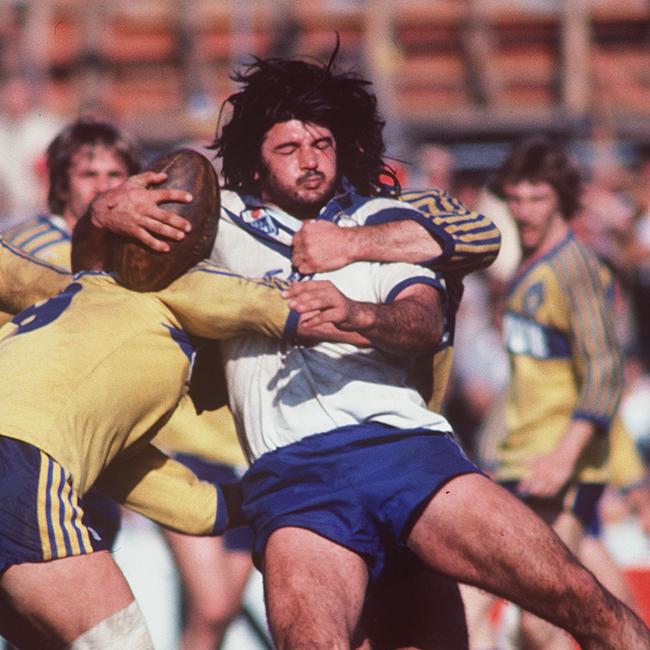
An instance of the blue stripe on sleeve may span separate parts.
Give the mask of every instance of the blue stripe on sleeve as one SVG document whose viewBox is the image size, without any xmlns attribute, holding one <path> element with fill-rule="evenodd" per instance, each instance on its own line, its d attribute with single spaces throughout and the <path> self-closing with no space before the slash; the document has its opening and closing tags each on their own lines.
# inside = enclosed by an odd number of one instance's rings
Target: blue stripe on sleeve
<svg viewBox="0 0 650 650">
<path fill-rule="evenodd" d="M 44 267 L 56 272 L 62 275 L 71 276 L 70 272 L 58 266 L 33 257 L 6 241 L 0 236 L 0 246 L 5 248 L 18 257 L 22 258 L 31 262 L 36 265 Z"/>
<path fill-rule="evenodd" d="M 300 315 L 299 313 L 291 309 L 282 334 L 282 339 L 291 342 L 295 341 L 297 337 L 297 331 Z"/>
<path fill-rule="evenodd" d="M 611 418 L 606 416 L 601 416 L 582 411 L 574 411 L 572 415 L 573 420 L 579 419 L 588 421 L 592 423 L 596 426 L 596 435 L 601 436 L 609 433 L 609 431 L 611 424 Z"/>
<path fill-rule="evenodd" d="M 442 295 L 446 303 L 447 297 L 445 287 L 439 279 L 426 276 L 413 276 L 415 277 L 408 278 L 400 282 L 392 288 L 387 297 L 385 302 L 388 304 L 392 303 L 404 289 L 415 284 L 424 284 L 436 288 Z"/>
</svg>

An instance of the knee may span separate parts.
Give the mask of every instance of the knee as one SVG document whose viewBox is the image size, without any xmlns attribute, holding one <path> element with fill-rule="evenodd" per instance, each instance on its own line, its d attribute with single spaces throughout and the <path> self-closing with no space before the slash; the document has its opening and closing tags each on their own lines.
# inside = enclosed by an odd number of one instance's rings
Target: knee
<svg viewBox="0 0 650 650">
<path fill-rule="evenodd" d="M 216 629 L 223 629 L 241 612 L 241 599 L 224 595 L 222 597 L 200 600 L 190 606 L 189 615 L 196 620 L 197 619 L 205 626 Z"/>
</svg>

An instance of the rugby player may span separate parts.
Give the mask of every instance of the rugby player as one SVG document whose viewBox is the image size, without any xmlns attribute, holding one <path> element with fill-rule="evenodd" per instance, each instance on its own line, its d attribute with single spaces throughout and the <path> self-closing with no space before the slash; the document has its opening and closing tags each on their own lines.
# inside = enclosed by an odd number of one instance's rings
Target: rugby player
<svg viewBox="0 0 650 650">
<path fill-rule="evenodd" d="M 410 377 L 410 356 L 433 351 L 449 333 L 444 307 L 450 300 L 444 278 L 409 265 L 389 264 L 378 267 L 358 260 L 423 261 L 453 255 L 453 243 L 437 238 L 432 222 L 396 199 L 398 187 L 386 188 L 383 178 L 395 180 L 382 161 L 383 144 L 375 100 L 362 79 L 327 66 L 293 60 L 257 60 L 236 77 L 243 88 L 229 98 L 234 114 L 215 142 L 227 189 L 222 201 L 222 221 L 212 258 L 240 272 L 297 280 L 286 294 L 297 311 L 320 311 L 304 325 L 328 323 L 367 338 L 377 349 L 363 350 L 333 344 L 293 348 L 246 335 L 223 347 L 231 406 L 251 464 L 244 478 L 244 512 L 256 531 L 255 557 L 264 574 L 268 616 L 278 647 L 350 647 L 364 638 L 359 625 L 367 591 L 390 563 L 391 557 L 405 547 L 428 566 L 456 580 L 477 585 L 506 597 L 571 632 L 584 648 L 647 648 L 650 636 L 644 624 L 585 570 L 545 523 L 513 496 L 481 474 L 454 442 L 448 421 L 425 406 Z M 130 233 L 159 250 L 165 249 L 154 235 L 182 237 L 183 222 L 156 205 L 156 196 L 141 197 L 138 177 L 94 202 L 86 227 Z M 336 269 L 316 274 L 317 283 L 305 283 L 291 248 L 293 236 L 310 220 L 317 220 L 318 238 Z M 347 265 L 338 269 L 340 250 Z M 340 245 L 343 238 L 351 238 L 347 249 Z"/>
</svg>

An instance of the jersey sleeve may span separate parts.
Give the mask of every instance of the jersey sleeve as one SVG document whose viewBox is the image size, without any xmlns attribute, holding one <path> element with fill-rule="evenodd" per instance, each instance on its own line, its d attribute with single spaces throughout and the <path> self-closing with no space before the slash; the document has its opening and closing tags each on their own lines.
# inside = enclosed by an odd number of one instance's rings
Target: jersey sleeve
<svg viewBox="0 0 650 650">
<path fill-rule="evenodd" d="M 495 260 L 501 245 L 501 235 L 499 229 L 487 216 L 468 209 L 459 201 L 442 190 L 431 190 L 427 191 L 405 191 L 400 199 L 415 209 L 416 215 L 412 218 L 426 228 L 429 233 L 442 245 L 442 254 L 433 259 L 422 262 L 440 271 L 457 273 L 463 275 L 487 267 Z M 376 217 L 369 217 L 367 224 L 379 223 Z M 402 219 L 409 218 L 403 213 Z"/>
<path fill-rule="evenodd" d="M 214 535 L 222 533 L 227 523 L 227 511 L 224 498 L 219 487 L 199 479 L 187 468 L 180 463 L 170 458 L 152 444 L 147 444 L 142 450 L 123 460 L 115 460 L 100 476 L 96 485 L 103 493 L 124 505 L 163 526 L 182 533 L 196 535 Z"/>
<path fill-rule="evenodd" d="M 220 268 L 207 261 L 199 264 L 157 294 L 159 298 L 174 314 L 182 328 L 192 335 L 208 338 L 226 339 L 247 332 L 255 332 L 272 337 L 280 337 L 292 341 L 295 337 L 299 315 L 288 308 L 287 301 L 282 298 L 279 284 L 260 280 L 250 280 Z"/>
<path fill-rule="evenodd" d="M 377 303 L 392 303 L 405 288 L 416 284 L 424 284 L 435 288 L 446 298 L 445 282 L 435 271 L 416 265 L 404 263 L 373 264 L 373 270 L 375 278 L 375 298 Z"/>
<path fill-rule="evenodd" d="M 571 331 L 577 370 L 579 374 L 579 395 L 573 410 L 573 418 L 592 421 L 602 433 L 608 431 L 620 400 L 623 386 L 623 361 L 613 319 L 613 287 L 609 274 L 595 257 L 579 248 L 563 265 L 558 271 L 557 276 L 568 302 L 569 323 Z"/>
<path fill-rule="evenodd" d="M 37 259 L 8 243 L 0 236 L 0 310 L 13 314 L 17 313 L 38 301 L 55 295 L 69 284 L 72 278 L 72 274 L 60 268 Z"/>
</svg>

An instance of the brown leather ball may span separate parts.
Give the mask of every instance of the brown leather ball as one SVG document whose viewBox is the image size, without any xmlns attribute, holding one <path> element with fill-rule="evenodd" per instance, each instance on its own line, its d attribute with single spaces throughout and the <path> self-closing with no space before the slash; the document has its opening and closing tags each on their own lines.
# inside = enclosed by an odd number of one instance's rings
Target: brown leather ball
<svg viewBox="0 0 650 650">
<path fill-rule="evenodd" d="M 182 189 L 194 195 L 191 203 L 166 202 L 159 205 L 174 212 L 189 221 L 192 227 L 191 231 L 180 241 L 166 239 L 170 246 L 170 251 L 165 253 L 155 252 L 134 239 L 120 238 L 114 245 L 112 251 L 112 267 L 119 282 L 127 288 L 142 292 L 161 290 L 201 260 L 209 256 L 216 236 L 220 210 L 220 193 L 217 175 L 210 160 L 195 150 L 184 148 L 162 155 L 147 168 L 152 171 L 167 173 L 167 179 L 154 188 Z"/>
</svg>

